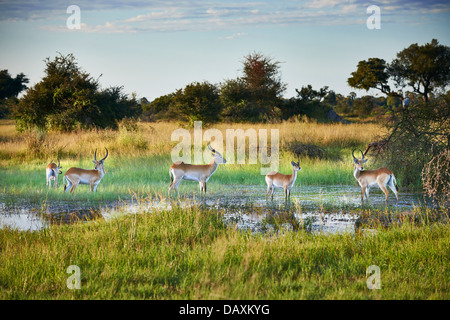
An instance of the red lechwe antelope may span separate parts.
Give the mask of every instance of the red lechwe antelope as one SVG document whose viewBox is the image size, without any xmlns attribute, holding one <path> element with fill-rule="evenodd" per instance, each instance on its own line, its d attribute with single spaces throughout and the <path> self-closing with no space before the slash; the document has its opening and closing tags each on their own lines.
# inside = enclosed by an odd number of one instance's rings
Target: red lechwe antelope
<svg viewBox="0 0 450 320">
<path fill-rule="evenodd" d="M 171 166 L 169 170 L 169 174 L 171 181 L 168 192 L 170 194 L 171 188 L 177 190 L 179 184 L 182 180 L 195 181 L 199 181 L 200 191 L 206 192 L 206 183 L 214 172 L 215 172 L 219 164 L 224 164 L 227 162 L 219 152 L 215 150 L 208 143 L 208 147 L 211 151 L 214 158 L 210 164 L 203 165 L 199 165 L 187 164 L 181 161 L 177 161 Z"/>
<path fill-rule="evenodd" d="M 73 193 L 78 184 L 86 184 L 91 186 L 91 192 L 95 192 L 99 183 L 105 175 L 104 165 L 104 161 L 108 156 L 108 151 L 105 147 L 106 151 L 106 156 L 100 160 L 96 160 L 96 150 L 95 152 L 94 159 L 95 169 L 91 170 L 73 167 L 67 170 L 63 178 L 64 184 L 64 192 L 67 192 L 70 188 L 70 192 Z M 69 183 L 66 187 L 66 180 Z"/>
<path fill-rule="evenodd" d="M 284 175 L 274 171 L 269 172 L 265 177 L 268 188 L 267 187 L 266 198 L 271 190 L 271 198 L 273 201 L 273 196 L 274 188 L 284 188 L 285 200 L 290 199 L 290 190 L 293 186 L 297 177 L 297 172 L 301 169 L 298 162 L 291 161 L 293 168 L 293 173 L 289 175 Z"/>
<path fill-rule="evenodd" d="M 361 159 L 357 159 L 354 155 L 354 149 L 352 153 L 354 164 L 354 176 L 359 183 L 361 187 L 362 191 L 361 198 L 361 202 L 363 202 L 364 196 L 365 194 L 368 201 L 369 195 L 369 191 L 370 187 L 377 186 L 384 192 L 385 196 L 385 201 L 386 205 L 389 193 L 386 187 L 387 185 L 394 193 L 397 199 L 398 204 L 398 188 L 395 177 L 392 171 L 387 168 L 381 168 L 374 170 L 364 170 L 363 165 L 368 161 L 364 157 L 364 153 L 360 150 L 362 157 Z"/>
<path fill-rule="evenodd" d="M 61 169 L 63 168 L 60 166 L 60 162 L 58 159 L 58 165 L 57 165 L 51 161 L 46 168 L 46 182 L 48 187 L 51 187 L 51 180 L 53 180 L 54 181 L 53 186 L 57 188 L 58 186 L 58 174 L 62 174 Z"/>
</svg>

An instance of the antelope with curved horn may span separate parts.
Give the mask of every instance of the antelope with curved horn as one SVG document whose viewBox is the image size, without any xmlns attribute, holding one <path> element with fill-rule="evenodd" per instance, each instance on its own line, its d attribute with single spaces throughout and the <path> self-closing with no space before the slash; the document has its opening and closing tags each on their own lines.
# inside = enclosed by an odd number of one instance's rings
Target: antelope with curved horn
<svg viewBox="0 0 450 320">
<path fill-rule="evenodd" d="M 94 159 L 95 169 L 91 170 L 73 167 L 67 170 L 63 178 L 64 184 L 64 192 L 67 192 L 70 188 L 70 192 L 73 193 L 78 184 L 86 184 L 91 186 L 91 192 L 96 192 L 97 187 L 100 182 L 105 174 L 104 164 L 104 160 L 108 157 L 108 151 L 105 146 L 106 152 L 106 156 L 100 160 L 96 160 L 96 149 L 95 152 Z M 66 180 L 69 183 L 66 187 Z"/>
<path fill-rule="evenodd" d="M 361 187 L 362 191 L 361 198 L 361 202 L 363 202 L 364 196 L 365 194 L 367 201 L 369 197 L 369 189 L 372 187 L 377 186 L 384 192 L 385 196 L 385 201 L 386 205 L 389 193 L 386 187 L 387 185 L 393 191 L 397 199 L 398 204 L 398 192 L 399 190 L 396 181 L 396 179 L 392 171 L 385 167 L 374 170 L 364 170 L 363 164 L 367 162 L 365 158 L 364 154 L 359 148 L 358 150 L 362 153 L 362 158 L 358 159 L 353 155 L 356 149 L 352 151 L 352 155 L 354 163 L 354 171 L 353 173 L 355 178 L 359 183 Z"/>
<path fill-rule="evenodd" d="M 50 187 L 51 187 L 51 183 L 52 179 L 54 181 L 53 186 L 57 188 L 58 188 L 58 174 L 62 174 L 59 158 L 58 160 L 58 165 L 57 165 L 52 161 L 50 162 L 46 168 L 46 178 L 47 186 Z"/>
<path fill-rule="evenodd" d="M 177 190 L 179 184 L 182 180 L 195 181 L 199 182 L 200 191 L 204 191 L 206 194 L 206 184 L 210 177 L 217 169 L 219 164 L 224 164 L 227 162 L 220 153 L 214 149 L 208 143 L 208 147 L 211 151 L 214 158 L 210 164 L 200 165 L 187 164 L 181 161 L 177 161 L 171 166 L 169 170 L 169 174 L 171 181 L 169 188 L 168 193 L 173 189 Z"/>
<path fill-rule="evenodd" d="M 273 196 L 274 188 L 284 188 L 285 200 L 289 200 L 287 199 L 290 198 L 290 191 L 294 184 L 297 177 L 297 172 L 302 169 L 299 165 L 299 162 L 295 163 L 294 161 L 290 161 L 293 167 L 293 171 L 291 175 L 286 175 L 273 171 L 269 172 L 265 177 L 266 183 L 268 187 L 266 194 L 266 199 L 271 190 L 271 198 L 273 201 Z"/>
</svg>

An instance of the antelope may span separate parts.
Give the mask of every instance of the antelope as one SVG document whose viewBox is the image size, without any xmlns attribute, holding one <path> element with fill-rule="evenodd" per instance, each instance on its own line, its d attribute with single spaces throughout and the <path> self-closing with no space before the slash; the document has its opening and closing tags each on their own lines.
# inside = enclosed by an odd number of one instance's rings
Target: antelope
<svg viewBox="0 0 450 320">
<path fill-rule="evenodd" d="M 269 172 L 265 177 L 265 180 L 268 187 L 266 194 L 266 199 L 271 190 L 271 198 L 273 201 L 273 196 L 274 188 L 284 188 L 285 200 L 289 200 L 287 199 L 290 198 L 290 191 L 294 184 L 297 177 L 297 173 L 301 168 L 298 162 L 291 161 L 291 165 L 293 166 L 293 171 L 291 175 L 286 175 L 273 171 Z"/>
<path fill-rule="evenodd" d="M 392 171 L 385 167 L 374 170 L 364 170 L 363 166 L 367 161 L 362 151 L 358 149 L 362 155 L 362 159 L 357 159 L 354 155 L 355 148 L 352 153 L 354 164 L 354 170 L 353 175 L 360 185 L 362 190 L 361 197 L 361 201 L 363 204 L 364 195 L 366 195 L 367 202 L 369 197 L 369 189 L 374 186 L 378 186 L 385 194 L 385 201 L 386 205 L 389 193 L 386 187 L 387 185 L 394 193 L 397 199 L 398 204 L 398 191 L 399 191 L 395 176 Z"/>
<path fill-rule="evenodd" d="M 47 165 L 46 170 L 46 178 L 47 186 L 50 187 L 51 187 L 51 180 L 53 180 L 54 181 L 53 186 L 57 188 L 58 188 L 58 174 L 62 174 L 62 170 L 61 172 L 62 167 L 60 166 L 60 162 L 58 159 L 58 165 L 55 164 L 52 159 L 52 161 Z"/>
<path fill-rule="evenodd" d="M 206 184 L 210 177 L 216 170 L 220 164 L 224 164 L 227 162 L 220 153 L 214 149 L 208 143 L 208 147 L 212 153 L 213 159 L 210 164 L 200 165 L 187 164 L 181 161 L 177 161 L 171 166 L 169 170 L 169 174 L 171 181 L 168 192 L 170 196 L 170 191 L 174 188 L 176 192 L 179 184 L 182 180 L 195 181 L 199 181 L 200 192 L 204 191 L 206 193 L 207 188 Z"/>
<path fill-rule="evenodd" d="M 67 192 L 70 188 L 70 192 L 73 193 L 78 184 L 86 184 L 91 186 L 91 192 L 96 192 L 97 187 L 100 182 L 105 174 L 104 165 L 104 161 L 108 156 L 108 151 L 105 147 L 106 151 L 106 156 L 100 160 L 96 159 L 96 149 L 93 162 L 95 165 L 95 169 L 91 170 L 73 167 L 67 170 L 63 178 L 64 184 L 64 192 Z M 66 187 L 66 180 L 69 183 Z"/>
</svg>

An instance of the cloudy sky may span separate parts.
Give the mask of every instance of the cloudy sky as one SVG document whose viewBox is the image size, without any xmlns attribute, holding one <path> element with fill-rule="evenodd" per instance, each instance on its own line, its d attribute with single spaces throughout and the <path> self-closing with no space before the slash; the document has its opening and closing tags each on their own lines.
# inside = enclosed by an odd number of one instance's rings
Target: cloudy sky
<svg viewBox="0 0 450 320">
<path fill-rule="evenodd" d="M 399 0 L 389 1 L 342 0 L 268 1 L 264 0 L 206 1 L 119 0 L 109 1 L 54 0 L 42 1 L 0 1 L 0 68 L 9 70 L 12 75 L 22 72 L 29 78 L 31 86 L 41 80 L 45 66 L 43 60 L 47 57 L 54 58 L 58 52 L 64 54 L 73 53 L 81 67 L 95 78 L 99 77 L 103 88 L 123 85 L 125 91 L 150 100 L 181 88 L 194 81 L 208 81 L 215 84 L 241 75 L 242 57 L 253 52 L 260 52 L 281 63 L 282 80 L 289 85 L 284 97 L 295 97 L 295 89 L 311 83 L 316 90 L 324 86 L 343 94 L 355 91 L 359 96 L 366 93 L 348 87 L 347 80 L 359 61 L 374 57 L 382 58 L 390 62 L 398 52 L 414 43 L 425 44 L 435 38 L 442 44 L 450 45 L 450 0 L 413 1 Z M 373 12 L 366 12 L 370 5 L 379 6 L 381 14 L 381 29 L 369 29 L 366 22 Z M 72 22 L 72 12 L 66 11 L 71 4 L 80 7 L 80 29 L 69 29 L 66 21 Z"/>
</svg>

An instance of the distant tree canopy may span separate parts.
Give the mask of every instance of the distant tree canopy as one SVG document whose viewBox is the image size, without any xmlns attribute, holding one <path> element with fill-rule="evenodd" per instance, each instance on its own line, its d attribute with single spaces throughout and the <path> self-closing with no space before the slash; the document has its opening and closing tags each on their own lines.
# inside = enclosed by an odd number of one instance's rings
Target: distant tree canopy
<svg viewBox="0 0 450 320">
<path fill-rule="evenodd" d="M 60 54 L 53 59 L 45 59 L 46 68 L 45 75 L 41 81 L 27 91 L 24 96 L 19 102 L 18 107 L 15 113 L 17 129 L 21 131 L 35 127 L 45 130 L 71 131 L 78 128 L 98 127 L 103 128 L 109 127 L 117 128 L 117 121 L 125 117 L 132 117 L 139 116 L 141 112 L 141 107 L 133 96 L 130 100 L 122 91 L 122 87 L 113 87 L 101 90 L 98 80 L 92 78 L 90 74 L 80 69 L 72 54 L 64 55 Z"/>
<path fill-rule="evenodd" d="M 217 86 L 207 82 L 200 83 L 196 82 L 187 85 L 184 89 L 180 89 L 173 93 L 159 97 L 150 103 L 143 106 L 143 118 L 149 120 L 182 120 L 190 122 L 197 120 L 202 120 L 206 122 L 226 121 L 235 122 L 255 122 L 287 119 L 292 116 L 305 115 L 318 118 L 326 121 L 326 115 L 332 108 L 328 103 L 323 101 L 328 92 L 328 86 L 316 91 L 309 85 L 298 91 L 298 97 L 286 100 L 282 97 L 287 85 L 281 81 L 280 63 L 260 53 L 251 53 L 244 57 L 242 64 L 242 76 L 235 79 L 228 79 Z M 308 97 L 302 95 L 304 92 Z"/>
<path fill-rule="evenodd" d="M 18 74 L 14 79 L 9 73 L 8 70 L 0 70 L 0 100 L 8 99 L 12 97 L 17 97 L 19 93 L 27 88 L 25 84 L 29 82 L 29 81 L 23 73 Z"/>
<path fill-rule="evenodd" d="M 0 119 L 7 117 L 12 113 L 14 108 L 17 103 L 17 98 L 18 94 L 27 88 L 25 84 L 29 82 L 29 79 L 22 73 L 18 74 L 14 79 L 9 73 L 7 69 L 0 71 Z"/>
<path fill-rule="evenodd" d="M 397 53 L 397 58 L 393 60 L 390 64 L 386 64 L 385 60 L 377 58 L 370 58 L 359 62 L 356 70 L 348 80 L 348 84 L 352 87 L 366 90 L 373 89 L 377 89 L 389 96 L 394 96 L 402 98 L 404 95 L 402 91 L 407 87 L 412 88 L 412 92 L 416 93 L 422 96 L 425 102 L 429 101 L 430 94 L 435 93 L 439 89 L 444 89 L 450 84 L 450 47 L 440 44 L 435 38 L 431 42 L 421 46 L 417 44 L 413 44 Z M 394 91 L 388 83 L 389 79 L 394 82 Z"/>
</svg>

